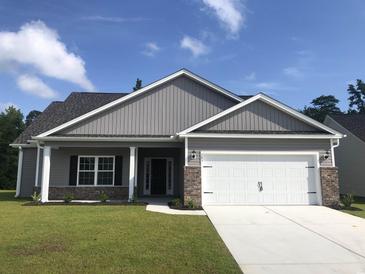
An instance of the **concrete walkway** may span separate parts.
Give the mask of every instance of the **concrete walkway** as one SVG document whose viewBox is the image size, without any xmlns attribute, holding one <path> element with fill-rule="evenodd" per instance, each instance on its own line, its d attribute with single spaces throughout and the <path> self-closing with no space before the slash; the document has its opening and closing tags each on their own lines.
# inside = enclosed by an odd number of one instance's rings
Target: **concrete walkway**
<svg viewBox="0 0 365 274">
<path fill-rule="evenodd" d="M 336 273 L 351 274 L 365 274 L 365 220 L 328 208 L 316 206 L 208 206 L 204 208 L 219 234 L 240 266 L 243 272 L 247 274 L 260 273 L 278 273 L 282 274 L 289 273 L 299 274 L 303 273 L 322 274 Z"/>
<path fill-rule="evenodd" d="M 182 210 L 170 209 L 170 207 L 166 204 L 172 199 L 160 198 L 144 198 L 146 199 L 141 199 L 140 201 L 149 203 L 146 207 L 147 212 L 148 211 L 175 215 L 197 215 L 202 216 L 206 215 L 205 211 L 203 210 Z"/>
</svg>

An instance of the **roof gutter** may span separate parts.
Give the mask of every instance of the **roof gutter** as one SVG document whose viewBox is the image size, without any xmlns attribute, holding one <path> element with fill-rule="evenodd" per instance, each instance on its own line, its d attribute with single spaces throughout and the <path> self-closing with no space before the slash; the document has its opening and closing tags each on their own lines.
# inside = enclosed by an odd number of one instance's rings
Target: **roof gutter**
<svg viewBox="0 0 365 274">
<path fill-rule="evenodd" d="M 239 138 L 248 139 L 252 138 L 261 139 L 338 139 L 343 138 L 343 135 L 318 134 L 227 134 L 205 133 L 189 133 L 187 134 L 180 134 L 179 137 L 183 137 L 183 138 L 187 137 L 192 138 Z"/>
<path fill-rule="evenodd" d="M 89 141 L 102 142 L 178 142 L 178 140 L 175 140 L 169 137 L 80 137 L 48 136 L 43 137 L 33 136 L 32 138 L 33 140 L 46 141 L 70 141 L 91 142 Z"/>
</svg>

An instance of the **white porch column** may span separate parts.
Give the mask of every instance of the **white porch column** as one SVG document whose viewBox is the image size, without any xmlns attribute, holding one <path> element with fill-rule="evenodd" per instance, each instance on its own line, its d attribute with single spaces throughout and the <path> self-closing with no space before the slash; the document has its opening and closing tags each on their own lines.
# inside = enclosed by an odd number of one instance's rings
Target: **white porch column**
<svg viewBox="0 0 365 274">
<path fill-rule="evenodd" d="M 129 200 L 130 202 L 133 198 L 134 191 L 135 173 L 135 161 L 136 147 L 130 147 L 130 153 L 129 170 Z"/>
<path fill-rule="evenodd" d="M 39 168 L 40 154 L 40 150 L 41 148 L 39 144 L 37 144 L 37 151 L 36 166 L 35 182 L 34 186 L 35 185 L 36 188 L 38 186 L 39 176 Z"/>
<path fill-rule="evenodd" d="M 185 166 L 188 166 L 188 139 L 189 138 L 185 137 Z"/>
<path fill-rule="evenodd" d="M 19 197 L 20 193 L 21 182 L 22 176 L 22 172 L 23 156 L 23 152 L 22 147 L 19 147 L 18 158 L 18 162 L 17 177 L 16 188 L 16 192 L 15 197 Z"/>
<path fill-rule="evenodd" d="M 43 153 L 43 159 L 42 178 L 41 197 L 41 203 L 48 202 L 49 187 L 50 171 L 50 163 L 51 151 L 51 147 L 49 146 L 44 146 Z"/>
</svg>

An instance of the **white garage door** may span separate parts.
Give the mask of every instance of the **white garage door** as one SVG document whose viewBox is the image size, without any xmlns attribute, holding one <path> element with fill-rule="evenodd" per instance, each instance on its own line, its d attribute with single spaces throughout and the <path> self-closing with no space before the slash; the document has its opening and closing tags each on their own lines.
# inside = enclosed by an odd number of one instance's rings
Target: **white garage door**
<svg viewBox="0 0 365 274">
<path fill-rule="evenodd" d="M 202 159 L 202 179 L 203 205 L 222 204 L 245 204 L 260 205 L 262 204 L 273 205 L 287 204 L 298 205 L 318 204 L 318 196 L 316 182 L 317 171 L 316 164 L 316 157 L 313 155 L 238 155 L 216 154 L 203 154 Z"/>
</svg>

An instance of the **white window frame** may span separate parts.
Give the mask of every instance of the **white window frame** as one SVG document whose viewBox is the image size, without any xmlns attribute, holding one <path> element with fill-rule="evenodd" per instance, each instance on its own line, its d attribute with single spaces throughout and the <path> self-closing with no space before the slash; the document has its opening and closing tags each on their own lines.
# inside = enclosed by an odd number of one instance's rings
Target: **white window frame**
<svg viewBox="0 0 365 274">
<path fill-rule="evenodd" d="M 110 187 L 114 186 L 115 180 L 115 156 L 113 155 L 78 155 L 77 174 L 77 186 L 82 187 L 94 186 L 95 187 Z M 111 185 L 99 185 L 97 184 L 98 174 L 100 172 L 111 172 L 113 173 L 112 180 L 113 180 Z M 81 186 L 79 183 L 79 173 L 82 172 L 91 172 L 93 171 L 94 173 L 94 184 L 90 184 L 86 185 L 82 184 Z M 93 158 L 95 159 L 94 166 L 94 170 L 88 170 L 90 171 L 84 170 L 80 170 L 80 158 Z M 99 170 L 98 168 L 99 158 L 113 158 L 113 169 L 111 170 Z"/>
<path fill-rule="evenodd" d="M 166 160 L 166 194 L 164 195 L 173 195 L 174 187 L 174 159 L 171 157 L 146 157 L 144 160 L 144 167 L 143 188 L 143 194 L 146 195 L 151 195 L 151 180 L 152 160 L 157 159 L 162 159 Z M 171 164 L 171 187 L 169 190 L 168 185 L 168 166 L 170 162 Z M 149 162 L 149 171 L 148 169 L 149 175 L 149 186 L 148 190 L 146 187 L 147 167 L 147 162 Z"/>
</svg>

